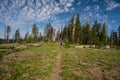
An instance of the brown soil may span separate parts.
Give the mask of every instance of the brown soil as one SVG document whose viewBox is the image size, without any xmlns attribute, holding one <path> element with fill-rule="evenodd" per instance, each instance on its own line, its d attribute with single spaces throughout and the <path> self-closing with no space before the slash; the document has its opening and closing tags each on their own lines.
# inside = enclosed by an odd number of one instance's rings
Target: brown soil
<svg viewBox="0 0 120 80">
<path fill-rule="evenodd" d="M 53 71 L 51 75 L 53 79 L 54 80 L 62 80 L 62 77 L 60 76 L 61 68 L 62 55 L 62 51 L 60 49 L 59 51 L 57 57 L 56 63 L 54 69 L 53 67 Z"/>
<path fill-rule="evenodd" d="M 95 67 L 88 70 L 89 72 L 90 70 L 92 80 L 103 80 L 103 75 L 102 71 L 100 67 Z"/>
</svg>

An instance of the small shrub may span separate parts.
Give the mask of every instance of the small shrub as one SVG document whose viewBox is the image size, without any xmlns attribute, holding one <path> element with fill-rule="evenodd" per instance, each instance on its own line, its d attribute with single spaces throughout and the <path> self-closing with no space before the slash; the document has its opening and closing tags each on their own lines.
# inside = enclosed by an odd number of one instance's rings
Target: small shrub
<svg viewBox="0 0 120 80">
<path fill-rule="evenodd" d="M 64 47 L 67 48 L 69 48 L 70 47 L 69 42 L 70 41 L 66 40 L 65 41 Z"/>
</svg>

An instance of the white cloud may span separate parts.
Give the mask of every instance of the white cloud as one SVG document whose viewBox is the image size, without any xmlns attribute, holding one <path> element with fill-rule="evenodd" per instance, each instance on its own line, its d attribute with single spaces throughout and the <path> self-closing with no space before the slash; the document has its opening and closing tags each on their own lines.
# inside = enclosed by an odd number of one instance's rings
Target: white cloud
<svg viewBox="0 0 120 80">
<path fill-rule="evenodd" d="M 72 6 L 71 10 L 74 11 L 75 10 Z"/>
<path fill-rule="evenodd" d="M 109 11 L 110 11 L 118 7 L 120 7 L 120 3 L 118 3 L 112 0 L 106 0 L 105 3 L 106 1 L 107 6 L 106 10 Z"/>
<path fill-rule="evenodd" d="M 71 7 L 72 5 L 72 3 L 67 3 L 66 5 L 67 7 Z"/>
<path fill-rule="evenodd" d="M 100 7 L 101 6 L 97 5 L 95 7 L 94 5 L 94 9 L 97 13 L 99 11 Z"/>
<path fill-rule="evenodd" d="M 71 6 L 73 5 L 74 0 L 58 0 L 60 1 L 52 0 L 35 0 L 35 3 L 34 0 L 11 0 L 11 6 L 10 4 L 8 7 L 8 3 L 10 3 L 10 1 L 8 0 L 3 0 L 2 2 L 1 0 L 0 7 L 1 5 L 0 10 L 1 15 L 0 13 L 0 15 L 1 19 L 0 17 L 0 22 L 2 22 L 6 24 L 13 25 L 15 24 L 16 26 L 19 25 L 23 24 L 23 22 L 29 21 L 33 21 L 31 20 L 38 22 L 45 21 L 50 18 L 55 15 L 63 12 L 67 12 L 72 10 Z"/>
<path fill-rule="evenodd" d="M 114 20 L 112 21 L 110 22 L 112 23 L 116 23 L 116 21 Z"/>
<path fill-rule="evenodd" d="M 68 7 L 72 6 L 72 3 L 75 1 L 73 0 L 58 0 L 60 1 L 60 5 L 62 5 Z"/>
<path fill-rule="evenodd" d="M 85 11 L 89 11 L 90 10 L 90 6 L 86 6 L 84 10 Z"/>
</svg>

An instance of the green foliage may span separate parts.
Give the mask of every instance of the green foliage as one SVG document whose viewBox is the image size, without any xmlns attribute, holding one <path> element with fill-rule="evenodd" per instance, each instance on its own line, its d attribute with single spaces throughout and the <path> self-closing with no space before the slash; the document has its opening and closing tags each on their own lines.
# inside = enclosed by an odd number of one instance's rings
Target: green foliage
<svg viewBox="0 0 120 80">
<path fill-rule="evenodd" d="M 53 29 L 53 28 L 50 23 L 48 23 L 45 28 L 44 33 L 46 39 L 44 40 L 49 41 L 51 42 L 52 41 Z"/>
<path fill-rule="evenodd" d="M 80 18 L 78 13 L 77 15 L 76 13 L 76 20 L 75 24 L 76 22 L 75 27 L 75 43 L 80 43 L 81 42 L 82 34 L 81 36 L 82 29 L 81 31 L 81 26 L 79 18 Z"/>
<path fill-rule="evenodd" d="M 90 44 L 90 25 L 87 21 L 85 28 L 84 26 L 84 34 L 83 32 L 84 36 L 84 44 Z"/>
<path fill-rule="evenodd" d="M 73 32 L 74 28 L 74 15 L 73 15 L 70 20 L 68 24 L 68 39 L 70 43 L 73 43 L 74 39 L 75 34 L 74 36 L 74 30 Z"/>
<path fill-rule="evenodd" d="M 7 41 L 5 42 L 9 43 L 9 39 L 11 30 L 11 27 L 9 26 L 7 26 L 5 37 Z"/>
<path fill-rule="evenodd" d="M 109 41 L 111 45 L 115 45 L 120 46 L 120 26 L 119 26 L 117 31 L 113 31 L 112 29 L 110 36 Z"/>
<path fill-rule="evenodd" d="M 101 42 L 105 45 L 107 41 L 107 39 L 106 28 L 106 26 L 107 28 L 106 23 L 104 23 L 102 28 L 101 35 Z"/>
<path fill-rule="evenodd" d="M 64 41 L 67 39 L 68 39 L 70 44 L 79 44 L 92 45 L 96 45 L 98 46 L 100 44 L 102 46 L 109 44 L 114 45 L 119 45 L 120 43 L 120 36 L 119 38 L 120 31 L 120 27 L 118 27 L 118 31 L 112 31 L 110 37 L 107 35 L 107 24 L 105 21 L 103 24 L 99 22 L 96 20 L 92 26 L 90 23 L 90 21 L 86 22 L 86 24 L 81 25 L 80 19 L 80 15 L 77 13 L 78 14 L 74 14 L 70 19 L 63 29 L 62 30 L 62 26 L 60 30 L 59 28 L 56 35 L 56 40 L 59 41 L 61 40 Z M 28 32 L 25 34 L 25 38 L 23 39 L 27 42 L 31 43 L 35 42 L 42 41 L 42 40 L 51 42 L 55 40 L 55 32 L 53 28 L 49 22 L 48 25 L 47 23 L 44 31 L 44 35 L 42 36 L 38 29 L 36 24 L 34 24 L 32 30 L 32 34 L 29 35 Z M 11 30 L 10 26 L 8 26 L 5 28 L 5 32 L 6 30 L 4 37 L 5 35 L 5 39 L 8 44 L 9 40 L 9 37 Z M 19 42 L 20 38 L 20 32 L 18 28 L 15 33 L 14 39 L 15 37 L 16 42 Z M 39 37 L 38 35 L 39 32 Z"/>
<path fill-rule="evenodd" d="M 32 30 L 32 31 L 34 42 L 37 42 L 38 40 L 38 29 L 36 24 L 34 24 Z"/>
<path fill-rule="evenodd" d="M 74 14 L 71 18 L 67 25 L 65 26 L 61 33 L 64 35 L 62 37 L 64 41 L 67 39 L 69 40 L 70 44 L 74 43 L 76 44 L 80 43 L 78 44 L 94 45 L 100 46 L 108 44 L 109 42 L 108 43 L 109 39 L 107 37 L 107 29 L 106 31 L 107 24 L 104 22 L 103 26 L 100 22 L 99 24 L 98 21 L 95 21 L 95 22 L 91 28 L 90 29 L 90 24 L 88 21 L 85 25 L 81 26 L 79 18 L 79 14 Z"/>
<path fill-rule="evenodd" d="M 67 38 L 64 42 L 64 48 L 69 48 L 70 47 L 69 40 Z"/>
<path fill-rule="evenodd" d="M 20 33 L 19 28 L 18 28 L 15 33 L 15 41 L 18 43 L 20 40 Z"/>
</svg>

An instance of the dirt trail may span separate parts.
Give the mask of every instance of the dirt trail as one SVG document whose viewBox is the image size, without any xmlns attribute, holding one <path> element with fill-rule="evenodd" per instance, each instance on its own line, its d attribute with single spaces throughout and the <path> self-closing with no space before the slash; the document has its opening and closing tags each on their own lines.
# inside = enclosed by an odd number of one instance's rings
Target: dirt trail
<svg viewBox="0 0 120 80">
<path fill-rule="evenodd" d="M 62 77 L 60 76 L 61 68 L 62 55 L 62 52 L 60 48 L 57 56 L 57 58 L 56 63 L 54 69 L 53 67 L 53 71 L 51 75 L 53 79 L 54 80 L 62 80 Z"/>
</svg>

